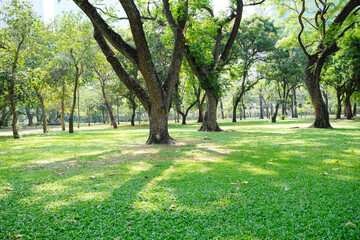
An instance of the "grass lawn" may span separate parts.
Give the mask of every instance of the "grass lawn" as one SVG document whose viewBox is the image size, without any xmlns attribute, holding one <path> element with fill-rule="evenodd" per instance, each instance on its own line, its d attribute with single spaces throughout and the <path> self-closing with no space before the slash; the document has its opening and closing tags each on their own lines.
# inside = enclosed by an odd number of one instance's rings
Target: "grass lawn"
<svg viewBox="0 0 360 240">
<path fill-rule="evenodd" d="M 271 239 L 360 239 L 360 120 L 332 122 L 334 129 L 306 129 L 311 120 L 288 120 L 274 124 L 261 120 L 243 121 L 235 124 L 225 121 L 220 123 L 224 133 L 198 133 L 199 125 L 194 123 L 184 126 L 170 124 L 170 135 L 179 142 L 173 146 L 144 146 L 149 131 L 146 126 L 132 128 L 124 126 L 117 130 L 97 128 L 77 131 L 70 136 L 67 132 L 53 131 L 47 134 L 29 133 L 19 140 L 14 140 L 10 137 L 0 137 L 0 239 L 16 238 L 29 239 Z"/>
</svg>

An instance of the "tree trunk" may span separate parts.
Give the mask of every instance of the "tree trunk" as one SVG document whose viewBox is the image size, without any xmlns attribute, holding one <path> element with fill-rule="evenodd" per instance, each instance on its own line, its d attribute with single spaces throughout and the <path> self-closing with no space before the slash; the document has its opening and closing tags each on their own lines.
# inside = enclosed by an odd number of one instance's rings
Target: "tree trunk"
<svg viewBox="0 0 360 240">
<path fill-rule="evenodd" d="M 40 96 L 39 96 L 41 107 L 42 117 L 43 133 L 47 133 L 48 132 L 46 119 L 45 110 L 44 101 L 42 97 Z"/>
<path fill-rule="evenodd" d="M 236 114 L 238 105 L 240 101 L 240 98 L 235 98 L 234 101 L 232 118 L 232 122 L 236 122 L 237 121 L 236 118 Z M 241 112 L 240 110 L 240 114 L 241 116 Z"/>
<path fill-rule="evenodd" d="M 30 112 L 30 108 L 26 106 L 25 109 L 26 114 L 28 119 L 28 125 L 26 126 L 33 126 L 33 117 Z"/>
<path fill-rule="evenodd" d="M 101 88 L 104 101 L 104 103 L 108 111 L 110 123 L 113 128 L 116 129 L 118 128 L 116 121 L 113 115 L 112 109 L 110 105 L 106 95 L 105 88 L 104 84 L 101 84 Z"/>
<path fill-rule="evenodd" d="M 201 127 L 198 131 L 209 132 L 217 132 L 222 131 L 218 125 L 217 122 L 217 107 L 218 101 L 216 97 L 212 91 L 211 90 L 207 90 L 206 92 L 207 100 L 207 108 L 205 113 L 204 120 Z"/>
<path fill-rule="evenodd" d="M 150 132 L 149 137 L 146 143 L 149 144 L 172 144 L 175 142 L 174 141 L 170 136 L 168 132 L 168 115 L 169 111 L 168 106 L 163 106 L 163 104 L 159 104 L 157 105 L 153 104 L 149 114 L 149 122 Z"/>
<path fill-rule="evenodd" d="M 18 130 L 18 124 L 17 126 L 18 117 L 17 113 L 16 104 L 14 96 L 15 92 L 14 88 L 14 84 L 12 82 L 10 85 L 10 89 L 9 93 L 10 97 L 12 115 L 13 120 L 12 124 L 13 136 L 14 139 L 19 139 L 20 137 Z"/>
<path fill-rule="evenodd" d="M 326 107 L 328 110 L 329 112 L 329 105 L 328 96 L 326 92 L 324 91 L 322 91 L 323 96 L 325 100 L 325 103 Z"/>
<path fill-rule="evenodd" d="M 206 95 L 204 95 L 202 99 L 199 99 L 198 104 L 199 113 L 198 115 L 198 119 L 197 121 L 198 123 L 203 122 L 204 118 L 203 113 L 204 113 L 203 109 L 203 105 L 205 100 Z"/>
<path fill-rule="evenodd" d="M 0 129 L 2 126 L 6 126 L 6 121 L 7 113 L 6 108 L 7 110 L 7 106 L 4 106 L 2 109 L 1 113 L 2 111 L 2 113 L 0 121 Z"/>
<path fill-rule="evenodd" d="M 135 122 L 136 112 L 136 108 L 135 101 L 132 105 L 132 109 L 131 122 L 131 126 L 135 126 Z"/>
<path fill-rule="evenodd" d="M 220 98 L 220 104 L 221 114 L 223 121 L 225 118 L 224 114 L 223 105 L 222 98 Z"/>
<path fill-rule="evenodd" d="M 342 102 L 341 93 L 339 93 L 338 89 L 337 92 L 337 106 L 336 119 L 341 119 L 342 106 Z"/>
<path fill-rule="evenodd" d="M 279 106 L 279 102 L 277 102 L 275 107 L 275 111 L 272 116 L 272 123 L 275 123 L 276 122 L 276 118 L 278 113 Z"/>
<path fill-rule="evenodd" d="M 242 107 L 241 108 L 242 104 L 239 104 L 239 116 L 240 122 L 243 118 Z"/>
<path fill-rule="evenodd" d="M 263 119 L 264 119 L 263 108 L 263 104 L 262 97 L 259 93 L 259 98 L 260 112 L 260 117 L 258 118 Z"/>
<path fill-rule="evenodd" d="M 286 104 L 284 101 L 282 104 L 282 109 L 281 120 L 285 120 L 285 116 L 286 112 L 285 114 L 286 108 Z"/>
<path fill-rule="evenodd" d="M 243 111 L 243 119 L 246 119 L 246 107 L 244 103 L 242 101 Z"/>
<path fill-rule="evenodd" d="M 347 94 L 344 100 L 344 105 L 346 117 L 347 120 L 351 120 L 352 118 L 352 112 L 350 98 L 351 95 Z"/>
<path fill-rule="evenodd" d="M 297 103 L 296 88 L 294 87 L 292 91 L 293 91 L 293 96 L 294 110 L 294 118 L 298 118 Z"/>
<path fill-rule="evenodd" d="M 74 133 L 74 124 L 73 126 L 74 120 L 74 111 L 76 106 L 77 94 L 78 82 L 79 78 L 78 73 L 75 79 L 73 95 L 73 101 L 70 113 L 69 120 L 69 133 Z"/>
<path fill-rule="evenodd" d="M 357 111 L 357 104 L 358 103 L 354 102 L 353 109 L 353 116 L 356 116 L 357 114 L 356 115 Z"/>
<path fill-rule="evenodd" d="M 316 71 L 313 68 L 314 64 L 321 64 L 320 60 L 316 61 L 318 59 L 308 59 L 306 63 L 305 72 L 305 83 L 307 87 L 313 106 L 314 110 L 315 122 L 309 127 L 316 128 L 332 128 L 330 124 L 329 117 L 328 109 L 322 97 L 321 92 L 319 80 L 320 78 L 321 69 Z"/>
<path fill-rule="evenodd" d="M 65 105 L 63 97 L 61 100 L 61 121 L 62 131 L 65 131 L 66 130 L 65 123 L 65 115 L 64 117 L 65 113 Z"/>
<path fill-rule="evenodd" d="M 79 87 L 78 89 L 78 97 L 77 95 L 78 99 L 77 101 L 78 113 L 78 126 L 77 126 L 79 130 L 80 126 L 80 96 Z"/>
</svg>

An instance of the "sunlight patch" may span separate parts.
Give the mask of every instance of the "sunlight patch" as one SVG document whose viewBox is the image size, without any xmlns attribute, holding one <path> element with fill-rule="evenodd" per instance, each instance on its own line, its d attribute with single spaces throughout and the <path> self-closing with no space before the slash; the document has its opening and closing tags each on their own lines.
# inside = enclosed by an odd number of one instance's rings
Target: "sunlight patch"
<svg viewBox="0 0 360 240">
<path fill-rule="evenodd" d="M 35 185 L 35 190 L 38 191 L 47 191 L 58 192 L 62 192 L 70 187 L 66 186 L 56 183 L 44 183 L 44 184 L 36 186 Z"/>
<path fill-rule="evenodd" d="M 47 204 L 44 208 L 46 209 L 44 210 L 51 211 L 55 211 L 60 210 L 58 209 L 64 206 L 68 206 L 70 203 L 69 201 L 61 200 L 53 202 Z"/>
<path fill-rule="evenodd" d="M 75 199 L 82 201 L 90 201 L 94 200 L 99 201 L 103 201 L 107 198 L 110 197 L 110 193 L 108 192 L 89 192 L 87 193 L 83 193 L 76 195 Z"/>
<path fill-rule="evenodd" d="M 249 164 L 243 164 L 243 166 L 245 169 L 245 170 L 257 175 L 275 175 L 278 173 L 272 170 L 265 169 L 258 167 L 252 166 L 252 165 L 248 163 Z"/>
</svg>

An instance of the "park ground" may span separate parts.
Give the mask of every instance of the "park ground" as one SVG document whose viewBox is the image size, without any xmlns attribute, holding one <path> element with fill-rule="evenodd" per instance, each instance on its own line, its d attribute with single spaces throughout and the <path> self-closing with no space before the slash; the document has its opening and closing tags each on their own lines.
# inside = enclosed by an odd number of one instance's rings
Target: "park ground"
<svg viewBox="0 0 360 240">
<path fill-rule="evenodd" d="M 36 130 L 25 130 L 21 140 L 13 140 L 6 130 L 0 130 L 0 239 L 16 238 L 29 239 L 360 239 L 360 120 L 344 121 L 332 121 L 333 129 L 308 129 L 312 119 L 290 119 L 273 124 L 266 120 L 252 120 L 235 123 L 224 121 L 219 123 L 224 132 L 216 133 L 196 132 L 200 125 L 192 122 L 188 125 L 170 124 L 170 135 L 178 141 L 174 146 L 145 145 L 148 134 L 146 123 L 137 127 L 123 126 L 115 130 L 105 126 L 76 130 L 74 134 L 53 130 L 46 134 Z"/>
</svg>

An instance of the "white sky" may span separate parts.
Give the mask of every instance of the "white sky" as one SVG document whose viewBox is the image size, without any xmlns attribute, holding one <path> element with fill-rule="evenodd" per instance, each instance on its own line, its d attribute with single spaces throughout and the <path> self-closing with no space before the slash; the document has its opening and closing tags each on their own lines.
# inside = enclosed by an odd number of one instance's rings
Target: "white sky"
<svg viewBox="0 0 360 240">
<path fill-rule="evenodd" d="M 46 0 L 42 3 L 44 4 L 43 8 L 44 6 L 44 21 L 46 22 L 50 22 L 53 18 L 54 20 L 54 11 L 55 13 L 54 5 L 54 1 L 50 0 Z"/>
</svg>

